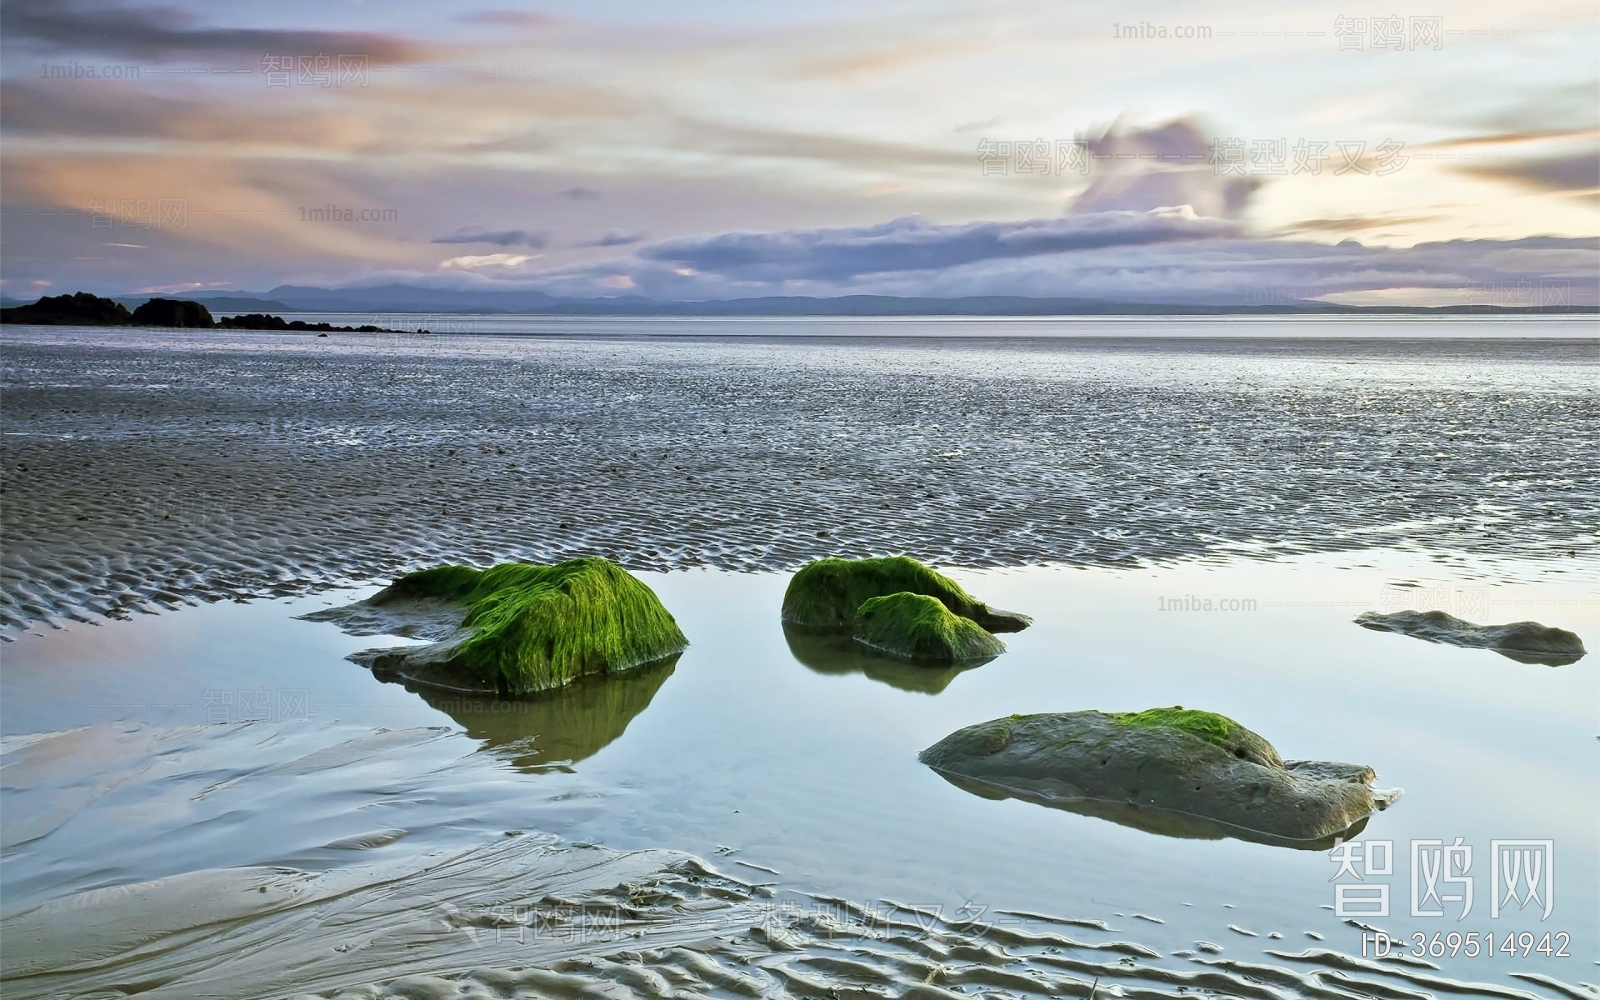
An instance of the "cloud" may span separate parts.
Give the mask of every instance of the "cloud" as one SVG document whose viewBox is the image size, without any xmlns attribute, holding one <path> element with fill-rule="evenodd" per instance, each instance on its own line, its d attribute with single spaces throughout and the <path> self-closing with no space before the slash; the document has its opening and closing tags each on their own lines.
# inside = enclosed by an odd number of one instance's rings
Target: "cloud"
<svg viewBox="0 0 1600 1000">
<path fill-rule="evenodd" d="M 115 57 L 150 59 L 198 58 L 238 56 L 259 60 L 264 53 L 345 55 L 365 57 L 370 63 L 389 64 L 421 61 L 429 49 L 398 36 L 368 32 L 201 27 L 192 15 L 175 7 L 131 7 L 109 0 L 8 0 L 0 10 L 0 30 L 10 41 L 26 41 L 45 48 L 63 51 L 96 52 Z"/>
<path fill-rule="evenodd" d="M 1600 189 L 1600 151 L 1591 148 L 1562 155 L 1525 159 L 1485 165 L 1477 164 L 1458 168 L 1463 173 L 1544 191 L 1580 193 Z"/>
<path fill-rule="evenodd" d="M 508 10 L 489 10 L 468 13 L 460 16 L 459 20 L 468 23 L 486 25 L 496 27 L 530 28 L 543 29 L 563 24 L 563 20 L 553 15 L 539 12 Z"/>
<path fill-rule="evenodd" d="M 1284 225 L 1280 231 L 1285 234 L 1308 233 L 1348 233 L 1363 232 L 1394 227 L 1415 225 L 1439 220 L 1439 215 L 1411 215 L 1396 213 L 1368 216 L 1346 216 L 1300 220 Z"/>
<path fill-rule="evenodd" d="M 1199 215 L 1227 219 L 1239 218 L 1262 180 L 1246 176 L 1222 176 L 1213 160 L 1214 136 L 1208 137 L 1201 123 L 1191 118 L 1178 118 L 1159 125 L 1142 128 L 1115 123 L 1098 134 L 1080 136 L 1089 155 L 1090 185 L 1071 202 L 1070 211 L 1077 214 L 1117 211 L 1146 211 L 1162 207 L 1188 205 Z"/>
<path fill-rule="evenodd" d="M 935 225 L 912 219 L 854 228 L 729 233 L 657 243 L 624 258 L 548 270 L 528 277 L 543 292 L 567 296 L 603 295 L 622 287 L 662 300 L 724 299 L 773 295 L 829 296 L 863 294 L 935 297 L 1002 295 L 1189 304 L 1256 304 L 1321 299 L 1368 292 L 1393 292 L 1395 301 L 1495 301 L 1502 305 L 1600 303 L 1600 247 L 1594 240 L 1545 237 L 1510 240 L 1453 240 L 1404 248 L 1370 247 L 1349 239 L 1337 244 L 1246 235 L 1234 223 L 1171 211 L 1156 213 L 1114 213 L 1020 222 Z M 1354 218 L 1328 221 L 1329 226 L 1380 221 Z M 1500 293 L 1509 287 L 1520 290 L 1511 300 Z"/>
<path fill-rule="evenodd" d="M 549 241 L 549 234 L 545 232 L 521 230 L 487 231 L 474 227 L 468 227 L 451 234 L 433 238 L 430 242 L 436 244 L 487 244 L 504 247 L 519 246 L 541 249 L 547 246 Z"/>
<path fill-rule="evenodd" d="M 1199 218 L 1189 211 L 1145 213 L 1113 212 L 1051 220 L 935 225 L 913 217 L 868 227 L 787 231 L 771 233 L 740 232 L 669 240 L 640 250 L 639 256 L 648 260 L 740 279 L 848 281 L 866 275 L 894 272 L 935 271 L 992 259 L 1020 258 L 1115 246 L 1149 244 L 1229 234 L 1235 227 L 1224 221 Z"/>
<path fill-rule="evenodd" d="M 648 238 L 648 234 L 643 232 L 629 232 L 617 230 L 610 230 L 597 239 L 577 244 L 582 247 L 613 247 L 631 245 L 641 242 Z"/>
<path fill-rule="evenodd" d="M 685 117 L 676 120 L 678 140 L 702 152 L 713 152 L 755 161 L 789 161 L 827 164 L 900 176 L 909 171 L 952 169 L 971 170 L 979 162 L 973 153 L 963 149 L 938 148 L 912 143 L 880 139 L 743 125 Z"/>
<path fill-rule="evenodd" d="M 485 255 L 467 255 L 448 258 L 440 263 L 440 267 L 445 269 L 494 267 L 517 268 L 538 256 L 536 255 L 501 253 Z"/>
</svg>

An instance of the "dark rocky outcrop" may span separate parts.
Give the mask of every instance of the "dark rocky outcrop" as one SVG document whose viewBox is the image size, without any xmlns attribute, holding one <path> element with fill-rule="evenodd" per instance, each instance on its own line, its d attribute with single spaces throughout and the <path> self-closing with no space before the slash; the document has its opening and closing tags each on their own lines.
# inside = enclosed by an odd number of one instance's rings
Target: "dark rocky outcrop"
<svg viewBox="0 0 1600 1000">
<path fill-rule="evenodd" d="M 226 329 L 295 332 L 317 332 L 402 333 L 374 325 L 338 326 L 323 322 L 287 321 L 276 315 L 252 313 L 214 319 L 206 305 L 197 301 L 154 298 L 148 300 L 130 312 L 122 303 L 83 292 L 43 298 L 31 304 L 0 309 L 0 323 L 42 325 L 128 326 L 171 328 Z M 429 333 L 422 328 L 416 333 Z"/>
<path fill-rule="evenodd" d="M 176 328 L 212 328 L 215 322 L 208 309 L 200 302 L 159 298 L 152 298 L 139 306 L 132 312 L 131 325 Z"/>
<path fill-rule="evenodd" d="M 31 304 L 0 309 L 0 323 L 47 325 L 129 325 L 133 320 L 126 306 L 114 300 L 82 292 L 42 298 Z"/>
</svg>

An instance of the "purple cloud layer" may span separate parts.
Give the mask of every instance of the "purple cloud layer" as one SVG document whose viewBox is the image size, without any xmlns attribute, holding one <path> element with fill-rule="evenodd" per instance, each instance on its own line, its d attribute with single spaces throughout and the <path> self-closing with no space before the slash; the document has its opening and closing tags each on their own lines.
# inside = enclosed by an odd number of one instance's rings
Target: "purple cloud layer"
<svg viewBox="0 0 1600 1000">
<path fill-rule="evenodd" d="M 777 294 L 822 296 L 866 293 L 912 296 L 1014 295 L 1195 303 L 1272 302 L 1397 288 L 1477 291 L 1515 305 L 1518 295 L 1571 304 L 1600 304 L 1600 244 L 1596 240 L 1540 237 L 1507 241 L 1457 240 L 1401 248 L 1371 247 L 1349 240 L 1336 244 L 1247 236 L 1231 223 L 1176 211 L 1091 213 L 1058 219 L 938 225 L 910 218 L 868 227 L 728 233 L 663 241 L 616 260 L 550 271 L 520 279 L 553 294 L 581 296 L 617 294 L 619 290 L 665 299 L 719 299 Z"/>
</svg>

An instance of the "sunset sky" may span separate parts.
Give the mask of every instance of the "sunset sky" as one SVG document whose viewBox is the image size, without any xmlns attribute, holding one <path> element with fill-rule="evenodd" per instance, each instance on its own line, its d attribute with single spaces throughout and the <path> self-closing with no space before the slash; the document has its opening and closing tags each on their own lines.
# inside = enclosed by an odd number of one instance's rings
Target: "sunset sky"
<svg viewBox="0 0 1600 1000">
<path fill-rule="evenodd" d="M 1380 11 L 1347 3 L 1159 2 L 1140 6 L 995 2 L 553 2 L 520 9 L 384 0 L 132 4 L 55 0 L 7 0 L 0 9 L 4 79 L 0 150 L 4 293 L 19 298 L 83 289 L 111 294 L 391 282 L 538 289 L 559 295 L 707 299 L 779 294 L 1052 295 L 1152 301 L 1269 301 L 1278 297 L 1425 304 L 1552 297 L 1593 305 L 1600 263 L 1600 14 L 1592 0 L 1456 2 Z"/>
</svg>

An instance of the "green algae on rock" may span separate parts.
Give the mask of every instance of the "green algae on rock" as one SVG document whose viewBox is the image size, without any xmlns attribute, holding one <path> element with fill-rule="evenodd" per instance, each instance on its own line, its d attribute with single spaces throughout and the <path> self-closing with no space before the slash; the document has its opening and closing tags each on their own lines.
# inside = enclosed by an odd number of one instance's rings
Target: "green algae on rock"
<svg viewBox="0 0 1600 1000">
<path fill-rule="evenodd" d="M 854 628 L 860 607 L 869 599 L 901 593 L 919 594 L 935 598 L 951 613 L 970 620 L 990 632 L 1020 631 L 1032 623 L 1027 616 L 989 608 L 966 593 L 956 582 L 908 556 L 898 556 L 860 559 L 825 558 L 811 562 L 798 571 L 791 580 L 784 597 L 781 616 L 786 623 L 815 628 Z"/>
<path fill-rule="evenodd" d="M 350 658 L 371 668 L 377 676 L 463 692 L 515 697 L 562 687 L 583 675 L 620 673 L 679 654 L 689 643 L 651 589 L 613 562 L 589 556 L 551 565 L 508 563 L 483 570 L 462 566 L 441 566 L 405 575 L 370 599 L 352 606 L 304 616 L 312 620 L 334 621 L 354 634 L 397 634 L 438 640 L 428 645 L 368 650 Z"/>
<path fill-rule="evenodd" d="M 941 663 L 989 659 L 1004 651 L 1004 643 L 970 619 L 952 613 L 936 597 L 900 591 L 887 596 L 870 598 L 860 604 L 853 633 L 854 641 L 881 653 L 907 660 Z"/>
<path fill-rule="evenodd" d="M 1524 621 L 1495 626 L 1478 625 L 1437 610 L 1425 612 L 1404 610 L 1390 614 L 1367 612 L 1356 617 L 1355 623 L 1372 630 L 1396 632 L 1432 642 L 1470 648 L 1487 648 L 1519 662 L 1555 666 L 1569 665 L 1587 654 L 1580 636 L 1572 632 L 1531 621 Z"/>
<path fill-rule="evenodd" d="M 1376 775 L 1370 767 L 1332 762 L 1283 761 L 1269 742 L 1229 718 L 1211 713 L 1174 708 L 1134 713 L 1079 712 L 1013 716 L 963 728 L 922 752 L 919 759 L 956 785 L 989 797 L 1012 797 L 1098 816 L 1105 810 L 1078 807 L 1085 803 L 1102 803 L 1174 815 L 1172 824 L 1159 816 L 1143 826 L 1152 830 L 1185 828 L 1184 818 L 1197 818 L 1222 835 L 1287 846 L 1319 845 L 1348 832 L 1396 799 L 1400 792 L 1372 790 Z"/>
<path fill-rule="evenodd" d="M 1154 708 L 1135 713 L 1112 713 L 1112 718 L 1120 725 L 1142 727 L 1167 727 L 1191 734 L 1228 751 L 1239 757 L 1267 767 L 1282 767 L 1283 762 L 1274 747 L 1263 738 L 1226 716 L 1201 710 L 1185 709 L 1182 705 L 1169 708 Z"/>
</svg>

